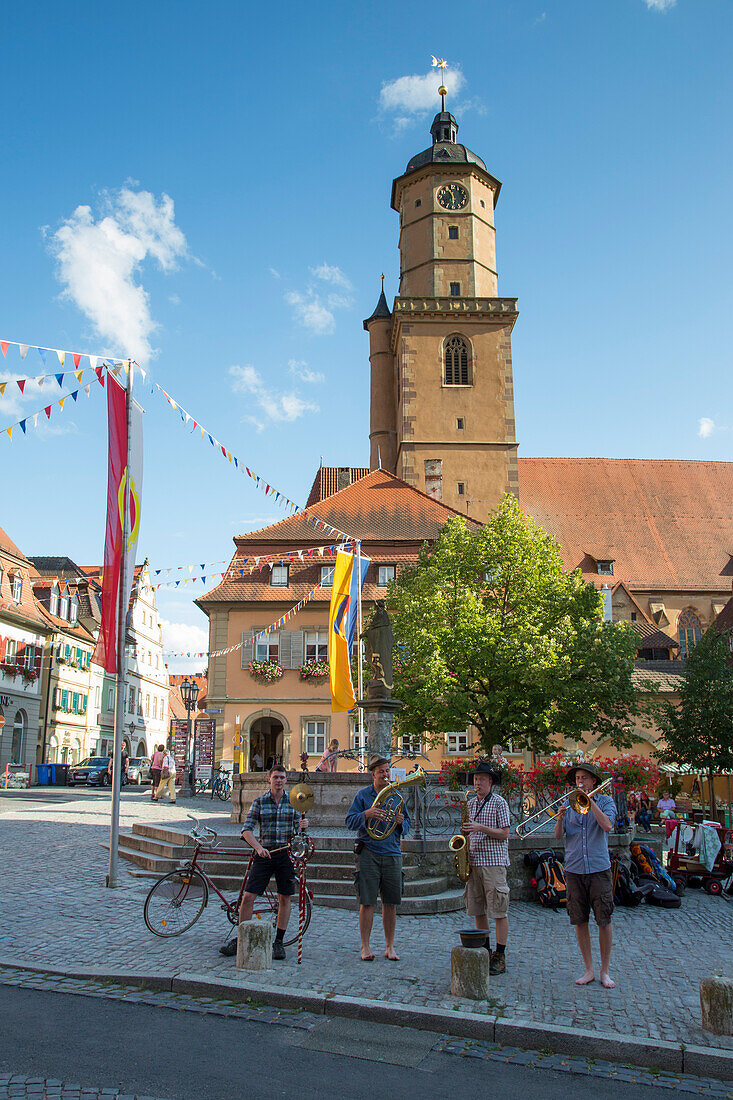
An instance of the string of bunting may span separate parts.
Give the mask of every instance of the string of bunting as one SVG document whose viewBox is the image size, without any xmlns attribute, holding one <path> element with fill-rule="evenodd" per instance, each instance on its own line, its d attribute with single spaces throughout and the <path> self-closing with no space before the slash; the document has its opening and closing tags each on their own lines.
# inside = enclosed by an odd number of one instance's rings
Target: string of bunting
<svg viewBox="0 0 733 1100">
<path fill-rule="evenodd" d="M 321 589 L 321 585 L 316 585 L 309 591 L 305 597 L 292 607 L 280 618 L 253 637 L 252 641 L 253 645 L 266 636 L 273 632 L 278 630 L 294 617 L 314 596 Z M 212 652 L 204 651 L 192 652 L 194 651 L 178 652 L 164 651 L 165 656 L 177 658 L 201 658 L 205 657 L 214 658 L 229 654 L 241 649 L 244 642 L 240 641 L 239 643 L 221 650 Z"/>
<path fill-rule="evenodd" d="M 263 491 L 266 497 L 273 498 L 275 503 L 290 509 L 291 514 L 299 514 L 317 530 L 322 530 L 345 541 L 355 541 L 349 534 L 340 530 L 312 515 L 307 508 L 302 508 L 245 464 L 214 436 L 159 384 L 154 382 L 149 392 L 154 393 L 156 389 L 165 399 L 173 411 L 177 412 L 184 426 L 192 425 L 192 432 L 200 432 L 201 438 L 209 441 L 212 447 L 240 472 L 251 479 L 257 488 Z"/>
<path fill-rule="evenodd" d="M 0 435 L 7 435 L 11 441 L 13 432 L 18 427 L 25 436 L 29 427 L 37 428 L 40 415 L 45 415 L 47 420 L 51 420 L 51 412 L 57 406 L 62 411 L 67 400 L 71 398 L 76 404 L 79 393 L 83 390 L 88 398 L 92 387 L 92 381 L 86 384 L 56 400 L 43 408 L 0 430 Z M 104 375 L 105 367 L 98 367 L 94 372 L 100 384 L 104 388 Z M 0 383 L 0 398 L 4 393 L 6 383 Z"/>
<path fill-rule="evenodd" d="M 60 365 L 64 366 L 67 357 L 71 359 L 74 365 L 74 370 L 78 369 L 82 358 L 87 359 L 90 365 L 89 369 L 95 369 L 100 362 L 109 365 L 124 365 L 127 361 L 105 355 L 93 355 L 86 353 L 47 348 L 30 344 L 20 343 L 16 341 L 0 339 L 0 349 L 6 360 L 9 346 L 18 347 L 20 359 L 24 361 L 29 351 L 37 351 L 45 367 L 48 355 L 56 356 Z M 58 376 L 49 374 L 40 377 L 49 378 Z"/>
</svg>

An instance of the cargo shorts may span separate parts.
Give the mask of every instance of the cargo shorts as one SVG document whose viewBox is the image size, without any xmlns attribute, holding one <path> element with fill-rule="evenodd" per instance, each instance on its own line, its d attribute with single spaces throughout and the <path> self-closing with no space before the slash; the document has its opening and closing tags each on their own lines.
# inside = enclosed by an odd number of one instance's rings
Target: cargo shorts
<svg viewBox="0 0 733 1100">
<path fill-rule="evenodd" d="M 609 926 L 614 908 L 613 897 L 613 880 L 611 868 L 599 872 L 584 874 L 565 871 L 567 891 L 567 909 L 571 924 L 575 925 L 588 924 L 591 908 L 598 927 Z"/>
<path fill-rule="evenodd" d="M 468 915 L 476 917 L 484 915 L 493 919 L 507 917 L 509 903 L 509 888 L 507 882 L 507 868 L 503 866 L 473 866 L 464 891 L 464 899 Z"/>
<path fill-rule="evenodd" d="M 379 895 L 384 905 L 400 905 L 402 898 L 402 855 L 378 855 L 365 846 L 358 855 L 354 879 L 359 903 L 366 906 L 375 906 Z"/>
</svg>

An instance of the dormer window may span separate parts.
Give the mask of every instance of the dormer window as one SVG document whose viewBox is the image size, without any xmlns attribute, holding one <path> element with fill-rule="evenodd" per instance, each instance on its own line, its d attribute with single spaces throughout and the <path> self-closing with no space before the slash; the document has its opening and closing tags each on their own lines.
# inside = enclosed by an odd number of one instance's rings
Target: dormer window
<svg viewBox="0 0 733 1100">
<path fill-rule="evenodd" d="M 54 584 L 51 590 L 50 594 L 49 609 L 51 614 L 55 616 L 58 615 L 59 603 L 59 592 L 58 585 Z"/>
<path fill-rule="evenodd" d="M 613 575 L 614 571 L 614 562 L 610 558 L 605 560 L 597 560 L 596 564 L 598 574 L 603 575 Z"/>
<path fill-rule="evenodd" d="M 68 607 L 69 603 L 67 595 L 63 595 L 60 600 L 59 617 L 64 620 L 68 620 Z"/>
<path fill-rule="evenodd" d="M 74 595 L 70 602 L 69 619 L 70 623 L 75 624 L 78 618 L 78 599 L 76 595 Z"/>
<path fill-rule="evenodd" d="M 22 595 L 22 578 L 21 574 L 17 573 L 11 577 L 11 588 L 12 598 L 16 603 L 20 603 Z"/>
</svg>

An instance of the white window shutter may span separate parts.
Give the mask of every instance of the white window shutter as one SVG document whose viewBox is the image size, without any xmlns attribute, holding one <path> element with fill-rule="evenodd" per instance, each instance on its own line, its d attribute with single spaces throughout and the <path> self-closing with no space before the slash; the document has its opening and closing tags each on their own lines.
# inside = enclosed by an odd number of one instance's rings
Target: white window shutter
<svg viewBox="0 0 733 1100">
<path fill-rule="evenodd" d="M 293 632 L 281 630 L 279 638 L 279 664 L 284 669 L 290 669 L 293 667 L 292 662 L 292 648 L 291 641 Z"/>
<path fill-rule="evenodd" d="M 299 668 L 304 662 L 305 646 L 305 632 L 301 630 L 292 631 L 291 651 L 292 661 L 291 667 L 295 669 Z"/>
<path fill-rule="evenodd" d="M 253 658 L 253 633 L 250 631 L 246 631 L 242 633 L 241 662 L 241 666 L 243 669 L 247 667 L 249 663 Z"/>
</svg>

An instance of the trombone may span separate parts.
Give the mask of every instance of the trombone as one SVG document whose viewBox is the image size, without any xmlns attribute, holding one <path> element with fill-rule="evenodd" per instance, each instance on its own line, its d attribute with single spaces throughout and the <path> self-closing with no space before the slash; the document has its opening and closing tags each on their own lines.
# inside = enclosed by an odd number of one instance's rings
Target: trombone
<svg viewBox="0 0 733 1100">
<path fill-rule="evenodd" d="M 613 783 L 613 777 L 609 777 L 588 794 L 577 788 L 569 793 L 561 796 L 517 825 L 514 830 L 519 837 L 526 837 L 532 834 L 556 818 L 558 812 L 552 808 L 564 802 L 570 808 L 583 816 L 590 811 L 591 798 Z M 532 827 L 528 828 L 534 821 L 538 821 Z"/>
</svg>

